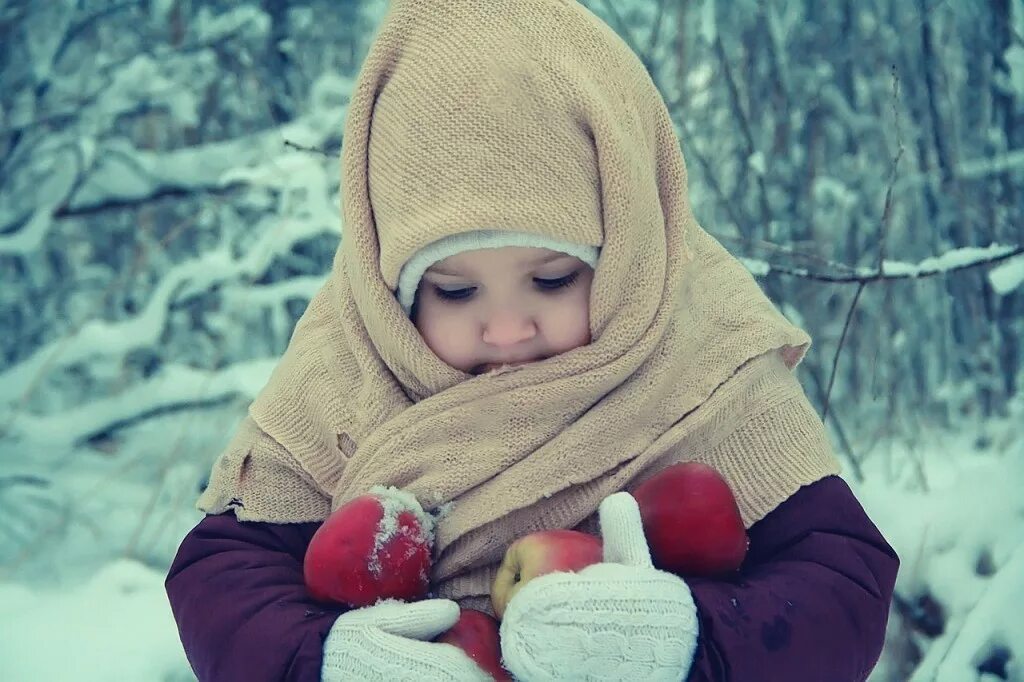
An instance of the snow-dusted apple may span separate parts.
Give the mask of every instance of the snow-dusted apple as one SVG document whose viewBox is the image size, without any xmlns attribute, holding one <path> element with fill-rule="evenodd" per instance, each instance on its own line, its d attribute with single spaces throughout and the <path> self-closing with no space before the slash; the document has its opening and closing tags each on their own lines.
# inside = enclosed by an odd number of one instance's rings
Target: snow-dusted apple
<svg viewBox="0 0 1024 682">
<path fill-rule="evenodd" d="M 460 617 L 453 627 L 440 635 L 433 641 L 451 644 L 461 649 L 485 672 L 498 682 L 511 682 L 511 675 L 501 666 L 501 651 L 498 621 L 487 614 L 473 609 L 460 609 Z"/>
<path fill-rule="evenodd" d="M 532 579 L 549 573 L 561 571 L 575 572 L 602 560 L 602 544 L 600 538 L 578 531 L 557 529 L 531 533 L 516 540 L 507 550 L 494 581 L 491 592 L 492 606 L 498 618 L 502 618 L 508 603 L 523 586 Z"/>
<path fill-rule="evenodd" d="M 656 567 L 684 576 L 720 576 L 737 570 L 741 565 L 748 549 L 749 542 L 734 495 L 725 479 L 712 467 L 695 461 L 671 465 L 644 482 L 632 493 L 638 504 L 645 534 Z"/>
<path fill-rule="evenodd" d="M 426 596 L 429 587 L 434 525 L 433 518 L 426 514 L 414 496 L 398 489 L 375 486 L 369 492 L 350 501 L 334 511 L 314 534 L 304 558 L 304 579 L 308 592 L 316 600 L 356 607 L 371 605 L 382 599 L 418 600 Z"/>
</svg>

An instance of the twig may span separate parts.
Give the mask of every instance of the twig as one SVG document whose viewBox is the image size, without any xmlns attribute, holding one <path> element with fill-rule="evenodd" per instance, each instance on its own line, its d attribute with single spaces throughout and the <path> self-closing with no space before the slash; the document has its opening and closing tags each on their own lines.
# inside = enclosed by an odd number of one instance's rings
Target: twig
<svg viewBox="0 0 1024 682">
<path fill-rule="evenodd" d="M 726 196 L 711 166 L 710 162 L 697 146 L 696 139 L 689 129 L 684 116 L 680 121 L 690 142 L 691 155 L 696 157 L 702 168 L 707 182 L 719 201 L 719 205 L 723 207 L 730 219 L 744 237 L 744 244 L 748 243 L 754 228 L 736 212 L 733 201 Z"/>
<path fill-rule="evenodd" d="M 893 189 L 899 161 L 903 152 L 903 146 L 901 141 L 897 115 L 895 123 L 898 143 L 898 151 L 892 163 L 891 170 L 882 217 L 880 224 L 879 257 L 877 272 L 878 281 L 886 279 L 884 271 L 884 258 L 886 239 L 891 222 Z M 824 403 L 822 420 L 826 421 L 829 411 L 831 394 L 835 379 L 839 360 L 848 331 L 861 295 L 869 282 L 861 280 L 851 303 L 833 359 L 833 363 Z M 891 71 L 893 82 L 893 106 L 894 114 L 898 114 L 897 106 L 898 98 L 898 76 L 894 64 Z"/>
<path fill-rule="evenodd" d="M 125 557 L 135 557 L 144 531 L 154 513 L 162 492 L 172 465 L 180 461 L 180 454 L 183 447 L 188 429 L 183 426 L 179 431 L 174 442 L 161 459 L 155 485 L 151 489 L 150 494 L 138 517 L 138 521 L 123 551 Z M 207 406 L 223 404 L 230 401 L 233 397 L 219 400 L 201 399 L 195 402 L 194 406 Z M 211 374 L 200 389 L 199 394 L 206 392 L 213 375 Z M 223 357 L 223 350 L 218 358 L 218 363 Z M 181 407 L 190 407 L 185 404 Z"/>
<path fill-rule="evenodd" d="M 853 274 L 857 272 L 856 268 L 809 252 L 803 251 L 764 240 L 746 240 L 749 246 L 755 248 L 807 260 L 814 261 L 831 269 Z M 744 240 L 729 236 L 716 234 L 715 238 L 721 241 L 743 242 Z"/>
<path fill-rule="evenodd" d="M 129 429 L 141 423 L 164 416 L 184 412 L 203 410 L 219 407 L 235 399 L 235 394 L 230 392 L 214 398 L 196 398 L 148 408 L 126 416 L 121 416 L 78 436 L 72 444 L 76 447 L 81 447 L 102 438 L 107 437 L 116 432 Z"/>
<path fill-rule="evenodd" d="M 841 335 L 834 356 L 830 375 L 824 400 L 822 420 L 823 422 L 827 420 L 829 414 L 830 402 L 830 398 L 837 370 L 838 363 L 844 342 L 859 299 L 862 292 L 867 285 L 867 282 L 862 282 L 858 287 L 847 315 Z"/>
<path fill-rule="evenodd" d="M 716 35 L 713 48 L 722 66 L 725 83 L 730 102 L 741 131 L 747 152 L 748 157 L 754 153 L 755 145 L 748 117 L 742 106 L 740 99 L 739 90 L 724 48 L 720 35 Z"/>
<path fill-rule="evenodd" d="M 320 154 L 328 158 L 335 158 L 338 153 L 331 153 L 321 148 L 301 145 L 290 140 L 286 139 L 283 141 L 285 146 L 301 151 Z"/>
<path fill-rule="evenodd" d="M 746 150 L 747 163 L 741 164 L 743 178 L 749 177 L 749 160 L 754 157 L 757 150 L 748 114 L 742 104 L 736 80 L 724 49 L 724 45 L 720 35 L 716 35 L 714 43 L 714 49 L 722 66 L 725 79 L 726 88 L 734 115 L 739 124 Z M 761 214 L 761 223 L 766 226 L 771 226 L 771 211 L 767 201 L 767 191 L 763 174 L 755 171 L 755 182 L 758 188 L 758 204 Z"/>
<path fill-rule="evenodd" d="M 878 267 L 879 274 L 883 273 L 886 245 L 892 213 L 894 187 L 898 165 L 904 151 L 899 122 L 898 98 L 899 94 L 899 80 L 895 64 L 891 68 L 893 93 L 892 105 L 898 149 L 892 164 L 889 182 L 885 199 L 880 230 L 880 237 Z"/>
<path fill-rule="evenodd" d="M 861 463 L 863 455 L 859 456 L 855 453 L 838 416 L 833 412 L 832 417 L 832 425 L 837 436 L 840 448 L 845 455 L 851 466 L 854 478 L 859 484 L 865 480 Z M 820 374 L 814 367 L 808 364 L 807 369 L 817 393 L 819 400 L 824 400 L 825 391 Z"/>
<path fill-rule="evenodd" d="M 0 477 L 0 492 L 4 489 L 21 485 L 25 486 L 29 486 L 37 488 L 46 488 L 50 487 L 50 481 L 34 475 L 28 474 L 15 474 L 2 477 Z"/>
<path fill-rule="evenodd" d="M 661 30 L 666 8 L 668 3 L 667 0 L 659 0 L 654 24 L 651 31 L 647 47 L 647 54 L 653 55 L 659 43 L 662 32 Z"/>
<path fill-rule="evenodd" d="M 139 0 L 132 0 L 111 5 L 83 19 L 73 26 L 68 28 L 51 60 L 51 69 L 58 63 L 73 40 L 86 30 L 103 19 L 124 9 L 135 7 L 140 7 L 144 4 Z"/>
</svg>

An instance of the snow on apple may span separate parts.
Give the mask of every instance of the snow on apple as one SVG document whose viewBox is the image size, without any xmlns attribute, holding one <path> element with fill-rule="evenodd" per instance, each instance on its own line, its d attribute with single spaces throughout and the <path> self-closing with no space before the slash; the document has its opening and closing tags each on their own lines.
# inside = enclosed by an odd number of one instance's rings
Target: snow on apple
<svg viewBox="0 0 1024 682">
<path fill-rule="evenodd" d="M 413 601 L 423 598 L 428 593 L 434 534 L 434 519 L 426 513 L 413 495 L 392 487 L 375 486 L 369 492 L 350 501 L 335 510 L 314 534 L 304 558 L 304 579 L 310 595 L 316 600 L 356 607 L 368 606 L 382 599 L 397 599 Z"/>
</svg>

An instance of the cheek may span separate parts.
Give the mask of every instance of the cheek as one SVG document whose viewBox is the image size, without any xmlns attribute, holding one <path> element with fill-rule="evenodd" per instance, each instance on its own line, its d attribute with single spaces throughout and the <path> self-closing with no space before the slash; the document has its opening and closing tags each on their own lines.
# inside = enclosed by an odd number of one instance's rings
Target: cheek
<svg viewBox="0 0 1024 682">
<path fill-rule="evenodd" d="M 450 365 L 462 369 L 473 366 L 477 362 L 474 358 L 474 337 L 471 323 L 466 319 L 442 304 L 431 301 L 424 301 L 416 320 L 416 326 L 427 345 L 435 354 Z"/>
<path fill-rule="evenodd" d="M 575 296 L 551 312 L 546 323 L 546 335 L 552 345 L 556 346 L 559 353 L 590 343 L 589 316 L 589 293 L 579 292 L 583 294 Z"/>
</svg>

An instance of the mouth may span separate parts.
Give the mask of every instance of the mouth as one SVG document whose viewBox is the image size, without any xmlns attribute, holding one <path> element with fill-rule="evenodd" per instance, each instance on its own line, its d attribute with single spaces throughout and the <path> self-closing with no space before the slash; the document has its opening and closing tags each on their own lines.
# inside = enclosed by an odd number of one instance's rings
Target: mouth
<svg viewBox="0 0 1024 682">
<path fill-rule="evenodd" d="M 476 375 L 493 372 L 500 374 L 519 367 L 536 362 L 546 358 L 538 358 L 533 360 L 520 361 L 516 362 L 510 362 L 488 363 L 474 367 L 471 373 Z"/>
</svg>

